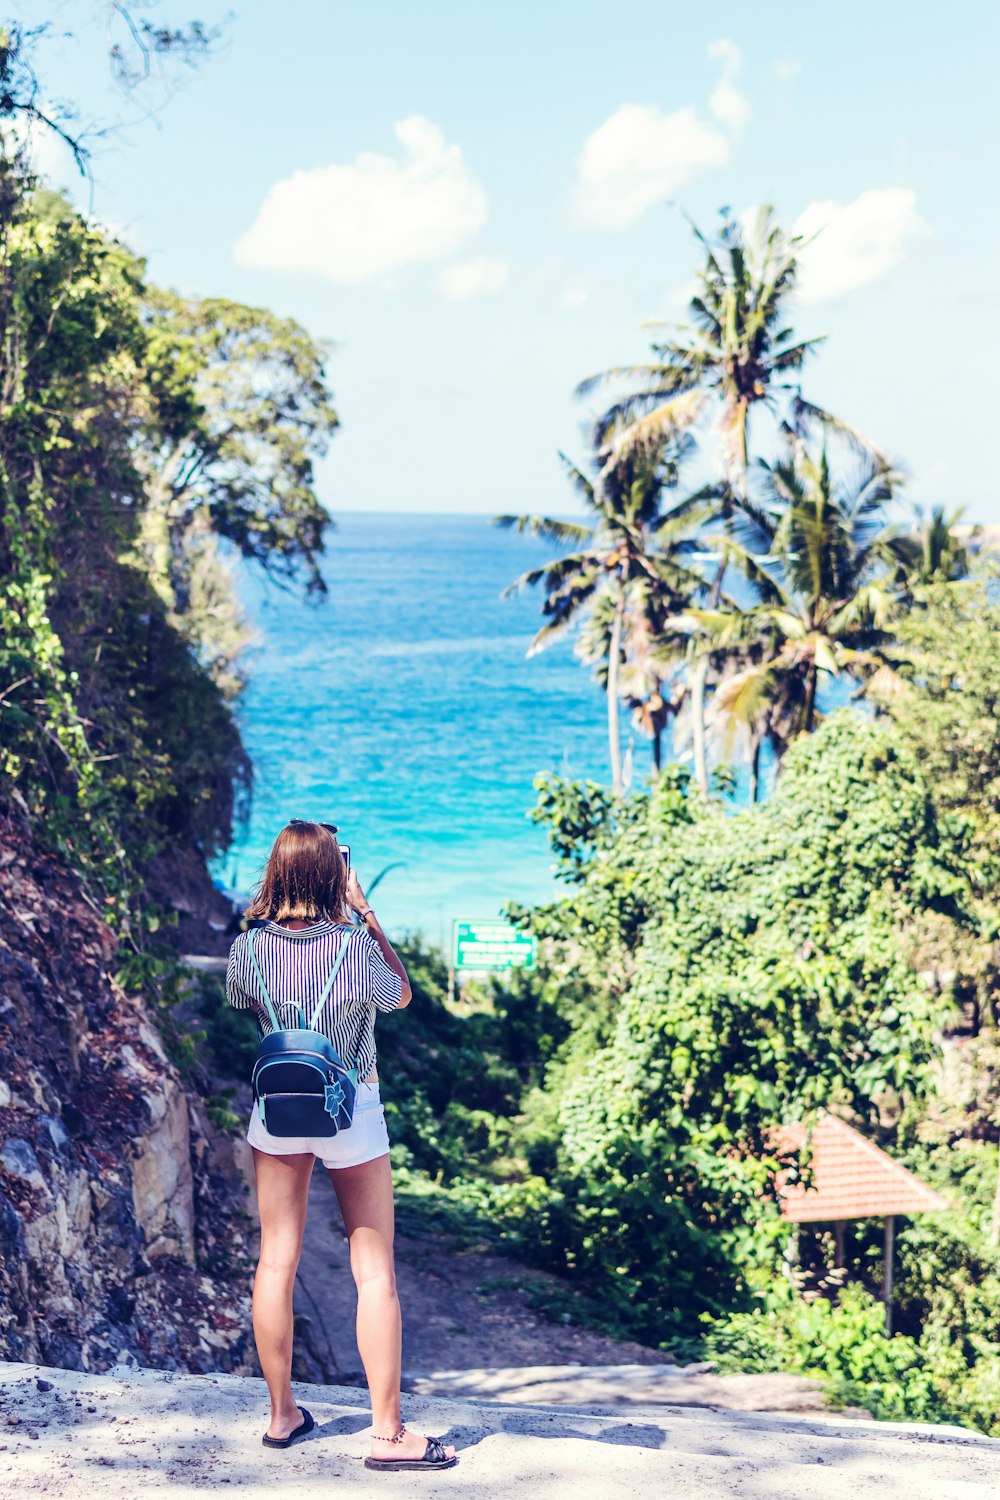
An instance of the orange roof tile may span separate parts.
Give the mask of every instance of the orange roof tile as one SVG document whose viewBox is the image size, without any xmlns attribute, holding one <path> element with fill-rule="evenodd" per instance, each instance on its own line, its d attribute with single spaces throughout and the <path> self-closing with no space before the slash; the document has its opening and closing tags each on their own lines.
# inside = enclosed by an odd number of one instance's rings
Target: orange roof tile
<svg viewBox="0 0 1000 1500">
<path fill-rule="evenodd" d="M 793 1222 L 826 1222 L 942 1210 L 948 1207 L 947 1201 L 846 1123 L 824 1112 L 818 1119 L 812 1131 L 810 1168 L 812 1187 L 792 1183 L 781 1189 L 783 1217 Z M 774 1144 L 780 1151 L 795 1151 L 806 1145 L 807 1131 L 803 1124 L 789 1124 L 775 1133 Z"/>
</svg>

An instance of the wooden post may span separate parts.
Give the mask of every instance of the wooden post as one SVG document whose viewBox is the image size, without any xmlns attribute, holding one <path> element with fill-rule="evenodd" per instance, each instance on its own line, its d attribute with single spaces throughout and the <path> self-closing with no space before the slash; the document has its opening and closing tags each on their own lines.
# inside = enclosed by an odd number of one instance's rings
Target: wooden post
<svg viewBox="0 0 1000 1500">
<path fill-rule="evenodd" d="M 892 1300 L 895 1217 L 890 1215 L 885 1218 L 884 1231 L 883 1292 L 883 1299 L 885 1306 L 885 1332 L 888 1337 L 892 1332 Z"/>
<path fill-rule="evenodd" d="M 845 1264 L 845 1240 L 846 1220 L 834 1221 L 835 1255 L 834 1267 L 841 1270 Z"/>
<path fill-rule="evenodd" d="M 784 1258 L 785 1271 L 789 1281 L 794 1283 L 799 1261 L 799 1235 L 800 1231 L 798 1223 L 793 1223 L 786 1248 Z"/>
</svg>

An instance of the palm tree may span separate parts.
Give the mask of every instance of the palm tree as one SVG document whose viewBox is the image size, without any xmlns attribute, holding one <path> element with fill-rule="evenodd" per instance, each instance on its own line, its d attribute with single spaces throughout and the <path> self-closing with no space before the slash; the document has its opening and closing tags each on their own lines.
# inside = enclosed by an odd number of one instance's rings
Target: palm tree
<svg viewBox="0 0 1000 1500">
<path fill-rule="evenodd" d="M 694 533 L 709 512 L 687 501 L 664 513 L 663 493 L 677 484 L 679 464 L 690 442 L 670 436 L 609 466 L 599 454 L 594 457 L 595 480 L 590 479 L 564 455 L 559 455 L 576 490 L 595 519 L 592 526 L 532 515 L 501 515 L 494 523 L 574 547 L 572 551 L 517 578 L 505 592 L 505 597 L 526 587 L 542 584 L 547 592 L 542 608 L 547 621 L 534 637 L 528 655 L 534 655 L 579 620 L 589 622 L 581 647 L 587 659 L 597 662 L 607 698 L 609 747 L 615 795 L 623 790 L 619 718 L 622 672 L 643 655 L 649 666 L 643 689 L 651 724 L 658 722 L 654 700 L 662 687 L 663 647 L 650 649 L 670 613 L 678 614 L 705 589 L 702 576 L 686 559 L 697 549 Z M 660 737 L 654 733 L 654 757 L 660 758 Z"/>
<path fill-rule="evenodd" d="M 761 207 L 749 232 L 725 209 L 719 239 L 713 244 L 693 222 L 691 229 L 705 253 L 705 263 L 698 275 L 699 287 L 689 303 L 691 323 L 677 327 L 674 337 L 653 344 L 654 361 L 643 365 L 613 368 L 579 384 L 581 397 L 608 383 L 630 382 L 638 387 L 615 402 L 597 422 L 597 444 L 613 457 L 690 425 L 712 410 L 723 440 L 727 473 L 743 490 L 749 461 L 749 434 L 752 409 L 761 404 L 775 412 L 783 393 L 787 398 L 798 392 L 797 371 L 824 336 L 799 342 L 786 322 L 785 302 L 795 286 L 798 236 L 788 238 L 776 223 L 771 207 Z"/>
<path fill-rule="evenodd" d="M 748 230 L 726 209 L 717 241 L 711 242 L 694 223 L 690 225 L 706 256 L 690 305 L 691 322 L 678 328 L 672 337 L 653 345 L 654 361 L 644 365 L 614 368 L 581 383 L 577 393 L 584 397 L 600 386 L 627 382 L 635 388 L 612 404 L 595 426 L 596 443 L 610 462 L 711 416 L 722 439 L 727 483 L 718 489 L 719 519 L 728 527 L 736 511 L 747 504 L 751 417 L 758 408 L 777 416 L 781 408 L 796 430 L 803 431 L 817 423 L 827 424 L 863 443 L 859 436 L 801 397 L 797 377 L 806 359 L 823 338 L 797 339 L 789 323 L 786 304 L 796 282 L 796 254 L 803 241 L 780 230 L 770 206 L 763 206 Z M 708 784 L 704 739 L 704 704 L 710 656 L 702 652 L 695 654 L 691 676 L 695 777 L 704 792 Z M 721 557 L 713 579 L 711 605 L 718 607 L 727 563 Z"/>
<path fill-rule="evenodd" d="M 968 577 L 972 564 L 971 547 L 974 551 L 981 537 L 980 527 L 961 526 L 962 509 L 956 509 L 949 517 L 942 506 L 934 506 L 927 516 L 919 506 L 916 511 L 919 524 L 909 538 L 913 544 L 913 556 L 906 580 L 912 585 L 951 582 Z"/>
<path fill-rule="evenodd" d="M 755 760 L 765 735 L 780 755 L 795 736 L 815 728 L 820 674 L 833 678 L 846 674 L 865 682 L 877 671 L 890 672 L 891 626 L 905 591 L 899 580 L 913 559 L 913 540 L 885 521 L 885 509 L 900 479 L 884 460 L 869 457 L 851 480 L 834 480 L 825 446 L 815 458 L 801 439 L 789 433 L 790 453 L 781 464 L 758 464 L 760 498 L 753 516 L 742 517 L 733 533 L 713 539 L 723 558 L 738 563 L 756 590 L 759 602 L 742 611 L 691 610 L 718 650 L 731 662 L 716 694 L 719 717 L 748 735 Z"/>
<path fill-rule="evenodd" d="M 663 738 L 672 715 L 678 714 L 684 695 L 677 676 L 685 660 L 689 635 L 685 613 L 688 604 L 705 590 L 702 576 L 693 565 L 694 540 L 691 504 L 686 503 L 666 515 L 655 529 L 655 571 L 637 570 L 624 586 L 623 624 L 619 641 L 618 694 L 625 702 L 638 729 L 651 740 L 654 771 L 657 775 L 663 766 Z M 607 692 L 612 663 L 616 658 L 612 639 L 617 613 L 611 593 L 606 593 L 595 601 L 576 643 L 579 657 L 593 666 L 598 680 Z"/>
</svg>

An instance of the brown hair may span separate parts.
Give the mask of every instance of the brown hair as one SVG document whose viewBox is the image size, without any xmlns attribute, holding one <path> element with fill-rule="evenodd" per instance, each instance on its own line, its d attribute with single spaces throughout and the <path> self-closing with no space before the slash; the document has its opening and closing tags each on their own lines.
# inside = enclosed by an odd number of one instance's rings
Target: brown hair
<svg viewBox="0 0 1000 1500">
<path fill-rule="evenodd" d="M 317 920 L 324 917 L 337 921 L 343 920 L 347 883 L 346 863 L 334 833 L 317 823 L 298 821 L 282 830 L 276 838 L 263 871 L 259 885 L 244 915 L 249 919 L 278 921 L 288 919 Z"/>
</svg>

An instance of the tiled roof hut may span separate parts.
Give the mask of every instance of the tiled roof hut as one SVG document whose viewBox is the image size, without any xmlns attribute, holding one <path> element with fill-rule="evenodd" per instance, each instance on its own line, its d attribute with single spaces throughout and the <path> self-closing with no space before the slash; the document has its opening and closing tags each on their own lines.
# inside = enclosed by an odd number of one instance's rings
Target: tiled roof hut
<svg viewBox="0 0 1000 1500">
<path fill-rule="evenodd" d="M 885 1220 L 883 1288 L 887 1331 L 891 1331 L 891 1312 L 895 1216 L 947 1209 L 947 1201 L 845 1122 L 823 1112 L 814 1125 L 810 1140 L 809 1187 L 801 1183 L 787 1184 L 781 1190 L 781 1214 L 792 1223 L 829 1223 L 833 1227 L 837 1252 L 836 1265 L 843 1265 L 845 1225 L 853 1219 L 880 1218 Z M 807 1145 L 808 1132 L 803 1124 L 790 1124 L 776 1132 L 775 1144 L 782 1152 L 798 1151 Z"/>
</svg>

